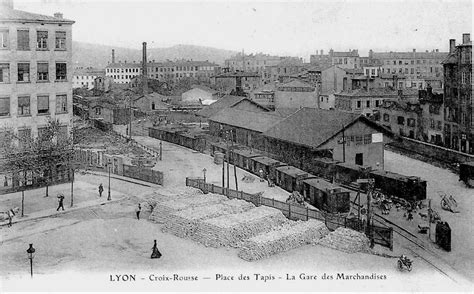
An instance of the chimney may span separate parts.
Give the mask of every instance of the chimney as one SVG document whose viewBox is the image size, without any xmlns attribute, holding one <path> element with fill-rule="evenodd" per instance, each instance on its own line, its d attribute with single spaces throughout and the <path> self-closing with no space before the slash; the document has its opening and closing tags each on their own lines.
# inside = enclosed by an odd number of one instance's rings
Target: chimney
<svg viewBox="0 0 474 294">
<path fill-rule="evenodd" d="M 62 13 L 56 12 L 55 14 L 54 12 L 54 17 L 60 19 L 64 18 L 63 17 L 63 14 Z"/>
<path fill-rule="evenodd" d="M 414 54 L 416 51 L 416 49 L 413 49 Z"/>
<path fill-rule="evenodd" d="M 438 53 L 439 51 L 439 49 L 437 49 L 434 51 Z"/>
<path fill-rule="evenodd" d="M 116 50 L 112 49 L 112 63 L 115 63 L 115 51 Z"/>
<path fill-rule="evenodd" d="M 143 93 L 144 95 L 148 93 L 147 74 L 147 47 L 146 49 L 147 44 L 148 43 L 144 42 L 142 43 L 143 47 L 142 58 L 142 76 L 143 74 L 142 81 L 142 87 Z"/>
<path fill-rule="evenodd" d="M 449 48 L 449 53 L 454 53 L 455 49 L 455 39 L 450 39 L 449 42 L 450 50 Z"/>
<path fill-rule="evenodd" d="M 14 8 L 13 4 L 13 0 L 0 0 L 0 8 L 5 9 L 12 9 Z"/>
<path fill-rule="evenodd" d="M 471 42 L 470 39 L 470 33 L 464 33 L 463 36 L 463 45 L 469 44 Z"/>
<path fill-rule="evenodd" d="M 324 51 L 322 50 L 320 50 L 320 55 L 323 55 Z"/>
</svg>

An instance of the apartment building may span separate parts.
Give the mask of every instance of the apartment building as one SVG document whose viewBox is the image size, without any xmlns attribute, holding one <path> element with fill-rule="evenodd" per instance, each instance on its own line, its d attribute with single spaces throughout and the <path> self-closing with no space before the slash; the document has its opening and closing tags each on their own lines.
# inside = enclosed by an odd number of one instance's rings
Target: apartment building
<svg viewBox="0 0 474 294">
<path fill-rule="evenodd" d="M 72 25 L 75 21 L 64 19 L 61 13 L 55 13 L 53 17 L 13 9 L 13 1 L 3 0 L 0 3 L 0 131 L 12 131 L 19 136 L 37 136 L 47 124 L 49 118 L 57 119 L 62 125 L 62 134 L 67 135 L 72 127 L 73 108 L 72 85 Z"/>
<path fill-rule="evenodd" d="M 474 117 L 472 91 L 473 86 L 472 73 L 472 43 L 469 33 L 463 34 L 462 44 L 455 46 L 455 39 L 450 39 L 450 51 L 448 57 L 443 61 L 445 86 L 444 91 L 444 104 L 445 108 L 444 119 L 444 128 L 445 146 L 464 153 L 474 154 Z"/>
<path fill-rule="evenodd" d="M 278 56 L 273 56 L 266 54 L 259 53 L 247 55 L 243 53 L 239 53 L 234 56 L 226 60 L 225 61 L 225 67 L 231 72 L 237 71 L 241 71 L 257 73 L 264 73 L 266 66 L 274 66 L 278 64 L 283 59 Z"/>
<path fill-rule="evenodd" d="M 219 73 L 221 67 L 216 64 L 208 61 L 203 61 L 181 60 L 177 61 L 155 62 L 154 60 L 147 63 L 147 73 L 149 78 L 156 79 L 163 81 L 176 81 L 185 78 L 192 78 L 202 82 L 209 82 L 211 76 Z"/>
<path fill-rule="evenodd" d="M 74 69 L 73 78 L 72 77 L 73 88 L 85 88 L 89 89 L 89 90 L 94 88 L 94 80 L 99 77 L 104 77 L 105 75 L 105 70 L 98 69 L 96 68 L 88 67 L 86 68 L 80 67 Z"/>
<path fill-rule="evenodd" d="M 114 83 L 121 84 L 130 84 L 131 80 L 135 77 L 141 75 L 142 71 L 141 67 L 141 63 L 135 61 L 131 62 L 123 61 L 115 62 L 114 57 L 112 62 L 107 65 L 105 72 L 106 77 L 112 78 Z"/>
</svg>

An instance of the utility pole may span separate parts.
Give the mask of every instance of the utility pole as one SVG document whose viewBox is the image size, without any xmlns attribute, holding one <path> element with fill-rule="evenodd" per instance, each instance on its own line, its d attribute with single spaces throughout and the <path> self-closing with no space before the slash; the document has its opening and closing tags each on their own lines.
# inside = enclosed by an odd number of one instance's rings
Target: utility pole
<svg viewBox="0 0 474 294">
<path fill-rule="evenodd" d="M 345 162 L 345 139 L 344 124 L 342 127 L 342 139 L 343 155 L 343 162 Z"/>
<path fill-rule="evenodd" d="M 226 135 L 227 141 L 226 139 L 227 155 L 227 193 L 229 189 L 229 165 L 230 157 L 229 140 L 229 133 L 228 131 Z"/>
</svg>

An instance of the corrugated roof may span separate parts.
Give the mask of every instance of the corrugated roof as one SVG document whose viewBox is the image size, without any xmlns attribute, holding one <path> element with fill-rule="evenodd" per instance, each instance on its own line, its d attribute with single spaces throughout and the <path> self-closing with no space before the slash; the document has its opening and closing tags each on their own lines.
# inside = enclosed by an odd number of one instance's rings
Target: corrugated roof
<svg viewBox="0 0 474 294">
<path fill-rule="evenodd" d="M 359 117 L 359 115 L 333 110 L 327 110 L 311 108 L 303 108 L 291 115 L 266 131 L 263 135 L 270 137 L 289 142 L 312 147 L 318 147 L 340 131 L 342 130 L 342 127 L 348 125 Z"/>
<path fill-rule="evenodd" d="M 240 96 L 226 95 L 210 105 L 207 106 L 197 112 L 197 115 L 204 117 L 210 117 L 214 115 L 220 111 L 226 108 L 228 108 L 236 104 L 242 100 L 247 98 L 246 97 Z"/>
<path fill-rule="evenodd" d="M 15 21 L 30 22 L 39 22 L 54 23 L 73 24 L 74 21 L 62 18 L 56 18 L 58 17 L 44 15 L 17 10 L 13 9 L 3 8 L 0 11 L 0 21 L 4 21 L 11 22 Z"/>
<path fill-rule="evenodd" d="M 283 118 L 277 115 L 271 114 L 264 112 L 254 112 L 241 110 L 230 108 L 226 108 L 209 118 L 210 121 L 221 123 L 258 132 L 264 132 L 274 125 L 282 120 Z"/>
</svg>

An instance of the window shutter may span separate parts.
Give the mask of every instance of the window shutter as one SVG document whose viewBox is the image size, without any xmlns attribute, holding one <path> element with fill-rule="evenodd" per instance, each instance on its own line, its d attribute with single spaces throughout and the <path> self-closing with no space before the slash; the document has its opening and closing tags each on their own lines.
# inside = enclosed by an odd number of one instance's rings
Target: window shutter
<svg viewBox="0 0 474 294">
<path fill-rule="evenodd" d="M 38 72 L 41 73 L 47 73 L 49 71 L 49 67 L 48 63 L 38 63 Z"/>
<path fill-rule="evenodd" d="M 49 109 L 49 96 L 38 96 L 37 98 L 38 110 L 42 110 Z"/>
<path fill-rule="evenodd" d="M 10 98 L 0 98 L 0 115 L 8 115 L 10 112 Z"/>
<path fill-rule="evenodd" d="M 29 31 L 27 30 L 18 30 L 18 49 L 21 50 L 29 50 Z"/>
<path fill-rule="evenodd" d="M 30 97 L 19 97 L 18 100 L 18 106 L 20 107 L 25 106 L 29 106 L 30 104 Z"/>
</svg>

